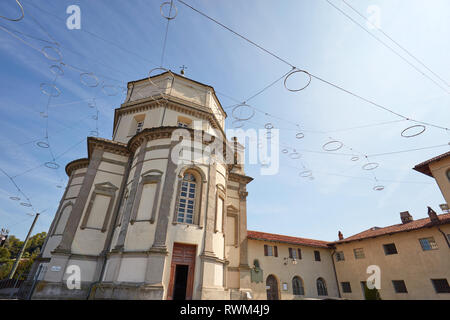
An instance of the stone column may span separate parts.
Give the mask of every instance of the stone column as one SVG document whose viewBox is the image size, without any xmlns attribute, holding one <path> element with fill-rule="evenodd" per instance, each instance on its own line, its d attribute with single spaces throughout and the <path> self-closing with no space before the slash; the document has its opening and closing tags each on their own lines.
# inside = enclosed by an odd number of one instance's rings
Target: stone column
<svg viewBox="0 0 450 320">
<path fill-rule="evenodd" d="M 146 151 L 146 146 L 149 139 L 145 139 L 142 143 L 138 154 L 134 172 L 133 179 L 125 209 L 123 214 L 123 218 L 120 231 L 118 237 L 116 245 L 113 251 L 123 251 L 124 246 L 132 211 L 134 205 L 139 205 L 140 199 L 136 199 L 136 194 L 139 183 L 140 176 L 142 169 Z"/>
<path fill-rule="evenodd" d="M 207 204 L 205 222 L 205 234 L 204 249 L 202 255 L 216 257 L 213 248 L 213 235 L 215 231 L 216 204 L 216 164 L 212 162 L 209 166 L 209 175 L 207 195 Z"/>
<path fill-rule="evenodd" d="M 99 166 L 103 155 L 103 150 L 98 149 L 94 149 L 89 164 L 84 180 L 77 197 L 71 213 L 67 222 L 64 230 L 62 239 L 55 251 L 61 253 L 70 253 L 73 240 L 75 236 L 77 230 L 85 207 Z"/>
</svg>

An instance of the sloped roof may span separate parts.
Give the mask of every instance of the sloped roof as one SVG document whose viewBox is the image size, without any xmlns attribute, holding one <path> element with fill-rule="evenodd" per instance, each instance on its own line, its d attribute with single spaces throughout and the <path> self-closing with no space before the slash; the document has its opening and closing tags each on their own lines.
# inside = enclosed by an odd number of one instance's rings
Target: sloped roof
<svg viewBox="0 0 450 320">
<path fill-rule="evenodd" d="M 413 169 L 417 171 L 432 177 L 431 170 L 430 172 L 429 165 L 430 163 L 443 159 L 447 157 L 450 157 L 450 151 L 432 158 L 421 163 L 416 165 Z"/>
<path fill-rule="evenodd" d="M 276 242 L 283 243 L 308 246 L 315 247 L 328 248 L 328 242 L 324 241 L 304 238 L 295 237 L 268 233 L 248 230 L 247 233 L 247 239 L 258 240 Z"/>
<path fill-rule="evenodd" d="M 431 221 L 429 217 L 413 221 L 403 224 L 398 224 L 380 228 L 371 228 L 369 229 L 341 240 L 330 243 L 331 244 L 336 244 L 343 243 L 370 238 L 386 235 L 402 232 L 420 229 L 436 225 L 449 224 L 450 222 L 450 213 L 438 215 L 439 223 L 435 223 Z"/>
</svg>

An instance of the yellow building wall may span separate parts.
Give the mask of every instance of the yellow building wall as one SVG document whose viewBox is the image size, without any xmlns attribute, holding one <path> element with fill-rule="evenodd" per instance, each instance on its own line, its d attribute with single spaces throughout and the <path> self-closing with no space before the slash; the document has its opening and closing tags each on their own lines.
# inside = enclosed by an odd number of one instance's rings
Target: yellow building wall
<svg viewBox="0 0 450 320">
<path fill-rule="evenodd" d="M 343 282 L 350 282 L 352 293 L 343 293 L 341 288 L 342 297 L 349 299 L 364 299 L 360 281 L 366 281 L 370 274 L 366 273 L 367 267 L 371 265 L 379 266 L 381 273 L 381 287 L 379 291 L 382 299 L 391 300 L 424 299 L 450 299 L 450 294 L 446 293 L 437 294 L 430 279 L 439 279 L 446 278 L 450 283 L 450 249 L 442 233 L 436 227 L 432 227 L 409 232 L 405 232 L 337 245 L 335 251 L 344 251 L 345 261 L 335 262 L 339 286 Z M 418 239 L 433 237 L 439 247 L 435 250 L 423 251 Z M 396 293 L 391 280 L 404 280 L 408 293 Z M 398 254 L 390 255 L 384 254 L 383 244 L 395 243 Z M 353 249 L 362 247 L 366 256 L 362 259 L 355 259 Z M 450 225 L 444 225 L 439 227 L 446 235 L 450 233 Z"/>
<path fill-rule="evenodd" d="M 338 293 L 336 281 L 333 268 L 330 249 L 294 245 L 282 243 L 268 242 L 256 240 L 248 240 L 249 266 L 254 267 L 253 263 L 255 259 L 259 260 L 260 267 L 263 271 L 263 283 L 250 282 L 253 295 L 253 299 L 267 299 L 266 284 L 266 280 L 269 275 L 273 275 L 278 279 L 279 295 L 281 300 L 306 299 L 311 298 L 315 299 L 338 298 Z M 292 280 L 294 276 L 299 276 L 303 281 L 305 296 L 297 296 L 293 295 Z M 319 277 L 325 280 L 328 292 L 328 296 L 318 296 L 316 282 Z M 301 248 L 302 254 L 302 259 L 296 259 L 297 263 L 293 264 L 291 259 L 287 259 L 287 265 L 284 258 L 289 258 L 289 247 L 294 249 Z M 278 257 L 270 256 L 264 256 L 264 245 L 278 246 Z M 314 261 L 314 250 L 320 251 L 321 261 Z M 283 290 L 283 283 L 287 283 L 287 290 Z"/>
</svg>

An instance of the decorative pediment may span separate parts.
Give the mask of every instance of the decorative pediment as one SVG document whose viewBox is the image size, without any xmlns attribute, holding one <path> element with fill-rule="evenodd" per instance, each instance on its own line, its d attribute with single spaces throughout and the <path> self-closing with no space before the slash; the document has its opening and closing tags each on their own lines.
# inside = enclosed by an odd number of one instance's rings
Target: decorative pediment
<svg viewBox="0 0 450 320">
<path fill-rule="evenodd" d="M 95 189 L 94 189 L 96 193 L 103 193 L 109 195 L 113 195 L 118 189 L 119 188 L 109 182 L 103 182 L 105 183 L 100 183 L 95 185 Z"/>
<path fill-rule="evenodd" d="M 239 210 L 237 208 L 230 204 L 231 205 L 227 205 L 227 214 L 231 215 L 236 214 L 238 214 Z"/>
</svg>

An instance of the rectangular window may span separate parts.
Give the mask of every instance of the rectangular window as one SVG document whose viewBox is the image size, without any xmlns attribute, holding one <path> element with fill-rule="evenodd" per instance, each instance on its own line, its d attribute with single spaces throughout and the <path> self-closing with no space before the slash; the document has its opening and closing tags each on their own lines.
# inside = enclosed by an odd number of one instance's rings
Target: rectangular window
<svg viewBox="0 0 450 320">
<path fill-rule="evenodd" d="M 393 285 L 396 293 L 406 293 L 408 292 L 405 284 L 404 280 L 392 280 Z"/>
<path fill-rule="evenodd" d="M 316 261 L 321 261 L 320 252 L 315 250 L 314 252 L 315 260 Z"/>
<path fill-rule="evenodd" d="M 264 255 L 267 256 L 271 256 L 278 257 L 278 251 L 277 246 L 274 246 L 264 245 Z"/>
<path fill-rule="evenodd" d="M 189 124 L 181 122 L 178 122 L 178 127 L 184 128 L 188 128 L 189 126 Z"/>
<path fill-rule="evenodd" d="M 302 259 L 302 255 L 301 250 L 300 248 L 297 249 L 298 253 L 298 259 Z"/>
<path fill-rule="evenodd" d="M 385 255 L 389 255 L 396 254 L 398 253 L 396 247 L 394 243 L 390 243 L 392 244 L 384 244 L 383 246 L 385 254 Z"/>
<path fill-rule="evenodd" d="M 427 237 L 429 238 L 425 238 L 419 239 L 420 244 L 424 252 L 425 251 L 438 249 L 438 247 L 434 239 L 434 237 Z"/>
<path fill-rule="evenodd" d="M 365 254 L 364 253 L 363 248 L 356 248 L 355 250 L 354 248 L 354 253 L 355 259 L 363 259 L 365 258 Z"/>
<path fill-rule="evenodd" d="M 137 122 L 136 130 L 136 134 L 142 131 L 144 123 L 143 121 L 138 121 L 140 122 Z"/>
<path fill-rule="evenodd" d="M 289 248 L 289 257 L 293 259 L 297 259 L 297 250 L 293 249 L 294 248 Z"/>
<path fill-rule="evenodd" d="M 436 293 L 450 293 L 450 287 L 448 283 L 447 279 L 431 279 L 432 282 L 435 289 Z"/>
<path fill-rule="evenodd" d="M 345 259 L 343 251 L 340 251 L 336 252 L 336 261 L 344 261 Z"/>
<path fill-rule="evenodd" d="M 351 293 L 352 291 L 351 292 L 351 287 L 350 282 L 341 282 L 341 285 L 343 293 Z"/>
</svg>

